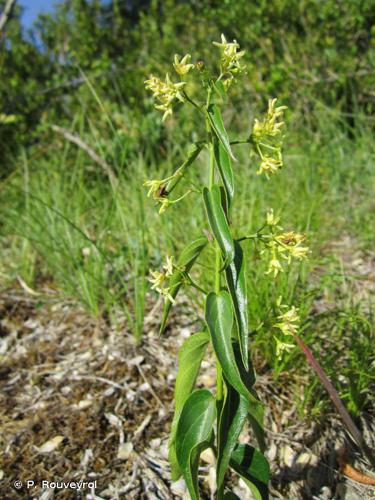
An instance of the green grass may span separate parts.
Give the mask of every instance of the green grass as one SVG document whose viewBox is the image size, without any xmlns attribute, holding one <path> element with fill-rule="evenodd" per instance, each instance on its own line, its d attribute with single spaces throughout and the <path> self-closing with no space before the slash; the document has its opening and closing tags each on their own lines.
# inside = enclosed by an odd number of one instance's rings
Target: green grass
<svg viewBox="0 0 375 500">
<path fill-rule="evenodd" d="M 125 312 L 136 337 L 141 339 L 146 298 L 149 287 L 146 279 L 150 268 L 159 268 L 166 254 L 177 254 L 191 236 L 201 236 L 204 225 L 203 208 L 199 195 L 191 195 L 160 217 L 152 201 L 146 198 L 142 183 L 145 178 L 165 178 L 183 159 L 183 149 L 155 152 L 155 140 L 150 147 L 127 148 L 127 136 L 117 131 L 109 114 L 105 114 L 103 125 L 81 115 L 74 118 L 72 126 L 85 141 L 113 166 L 116 176 L 115 183 L 80 148 L 45 131 L 39 143 L 18 157 L 15 172 L 0 185 L 0 201 L 4 210 L 0 226 L 2 255 L 0 278 L 4 286 L 11 286 L 19 276 L 31 287 L 39 290 L 46 283 L 57 290 L 59 295 L 76 301 L 97 317 L 121 308 Z M 239 162 L 235 164 L 237 194 L 233 217 L 240 236 L 252 233 L 261 225 L 267 211 L 271 207 L 282 216 L 282 227 L 307 233 L 312 253 L 309 263 L 295 267 L 277 281 L 264 276 L 265 266 L 257 256 L 251 243 L 246 243 L 251 325 L 256 334 L 252 335 L 256 350 L 266 359 L 276 378 L 284 371 L 306 371 L 304 358 L 296 351 L 277 362 L 267 325 L 275 312 L 269 306 L 281 294 L 285 303 L 298 305 L 303 320 L 304 336 L 338 386 L 351 411 L 357 413 L 368 403 L 371 372 L 362 369 L 371 363 L 372 312 L 345 282 L 356 279 L 347 275 L 330 244 L 350 235 L 357 249 L 368 250 L 373 243 L 373 221 L 370 216 L 372 203 L 374 155 L 371 131 L 359 124 L 351 138 L 341 118 L 323 109 L 317 117 L 318 129 L 306 131 L 300 121 L 292 120 L 285 158 L 286 169 L 269 181 L 256 175 L 256 166 L 246 150 L 238 148 Z M 319 391 L 313 382 L 305 392 L 303 408 L 312 406 L 320 412 Z M 206 175 L 204 151 L 189 173 L 189 183 Z M 202 265 L 197 267 L 197 274 L 207 288 L 205 266 L 210 265 L 211 257 L 208 250 Z M 322 313 L 314 313 L 314 305 L 324 295 L 333 307 Z M 99 97 L 95 96 L 100 110 L 104 109 Z M 334 367 L 340 363 L 340 378 Z M 192 292 L 192 298 L 199 303 L 200 298 Z"/>
</svg>

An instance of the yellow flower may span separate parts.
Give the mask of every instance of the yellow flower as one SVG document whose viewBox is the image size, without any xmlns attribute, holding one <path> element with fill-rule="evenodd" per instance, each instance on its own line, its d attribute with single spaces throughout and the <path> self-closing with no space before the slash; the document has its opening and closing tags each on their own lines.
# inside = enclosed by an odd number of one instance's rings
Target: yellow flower
<svg viewBox="0 0 375 500">
<path fill-rule="evenodd" d="M 283 269 L 278 259 L 274 257 L 270 260 L 269 265 L 266 274 L 269 274 L 273 273 L 274 278 L 276 278 L 279 272 L 283 272 Z"/>
<path fill-rule="evenodd" d="M 166 263 L 164 267 L 165 272 L 154 271 L 150 271 L 151 277 L 149 280 L 152 284 L 151 289 L 155 290 L 162 295 L 164 299 L 170 300 L 174 305 L 175 301 L 171 294 L 171 288 L 166 285 L 173 273 L 173 268 L 174 266 L 173 261 L 173 257 L 166 256 Z"/>
<path fill-rule="evenodd" d="M 276 344 L 275 347 L 275 353 L 276 357 L 280 360 L 281 359 L 284 352 L 289 352 L 295 348 L 294 344 L 287 343 L 280 339 L 275 335 L 273 335 Z"/>
<path fill-rule="evenodd" d="M 173 66 L 176 72 L 181 76 L 183 76 L 187 74 L 190 70 L 194 68 L 194 64 L 189 64 L 190 58 L 191 60 L 191 56 L 190 54 L 186 54 L 181 60 L 180 57 L 177 53 L 174 57 L 174 61 Z"/>
<path fill-rule="evenodd" d="M 286 232 L 276 235 L 272 234 L 268 236 L 269 240 L 265 242 L 266 248 L 262 253 L 266 252 L 268 249 L 272 255 L 266 274 L 273 274 L 276 279 L 278 273 L 284 271 L 280 262 L 280 257 L 286 260 L 289 265 L 293 257 L 299 260 L 306 258 L 309 252 L 309 248 L 306 246 L 302 246 L 302 244 L 306 239 L 305 235 L 289 231 L 291 232 Z M 281 218 L 275 217 L 271 209 L 267 214 L 266 222 L 268 226 L 276 226 Z M 282 229 L 279 225 L 277 229 Z"/>
<path fill-rule="evenodd" d="M 148 187 L 150 188 L 147 194 L 148 198 L 152 195 L 155 200 L 155 201 L 159 201 L 160 195 L 160 191 L 162 187 L 164 184 L 164 180 L 146 180 L 143 184 L 143 186 Z"/>
<path fill-rule="evenodd" d="M 300 245 L 306 240 L 306 236 L 302 234 L 296 233 L 292 231 L 290 232 L 283 233 L 275 237 L 275 241 L 279 244 L 279 253 L 288 253 L 285 257 L 289 262 L 291 257 L 297 258 L 299 260 L 306 258 L 309 252 L 309 247 Z"/>
<path fill-rule="evenodd" d="M 164 267 L 164 268 L 166 271 L 166 276 L 172 276 L 173 274 L 173 270 L 174 264 L 173 260 L 174 260 L 173 256 L 169 257 L 170 256 L 166 256 L 166 264 Z"/>
<path fill-rule="evenodd" d="M 300 318 L 298 314 L 298 310 L 293 306 L 290 309 L 278 316 L 279 321 L 274 326 L 282 331 L 286 335 L 290 335 L 292 336 L 297 333 L 300 321 Z M 280 306 L 282 309 L 288 306 Z"/>
<path fill-rule="evenodd" d="M 276 107 L 277 98 L 269 100 L 267 114 L 263 121 L 255 119 L 251 136 L 251 139 L 255 149 L 261 160 L 260 168 L 257 172 L 258 174 L 265 173 L 268 179 L 268 174 L 275 174 L 283 165 L 282 153 L 281 150 L 283 141 L 282 130 L 284 122 L 277 120 L 283 116 L 284 110 L 288 108 L 285 106 Z"/>
<path fill-rule="evenodd" d="M 266 220 L 266 224 L 269 226 L 275 226 L 279 223 L 280 219 L 280 217 L 279 216 L 275 216 L 272 207 L 267 213 Z"/>
<path fill-rule="evenodd" d="M 160 104 L 155 105 L 155 108 L 164 112 L 162 120 L 163 121 L 172 114 L 172 104 L 176 99 L 183 103 L 184 102 L 184 98 L 181 91 L 186 82 L 173 83 L 170 78 L 168 73 L 167 73 L 164 81 L 157 77 L 151 75 L 149 79 L 144 82 L 147 89 L 152 91 L 154 98 L 159 101 Z"/>
<path fill-rule="evenodd" d="M 166 274 L 158 271 L 150 271 L 151 276 L 152 276 L 149 280 L 152 284 L 151 289 L 153 289 L 157 290 L 162 287 L 165 282 L 167 279 Z"/>
<path fill-rule="evenodd" d="M 261 160 L 260 166 L 257 172 L 257 175 L 264 173 L 266 174 L 267 178 L 269 178 L 268 173 L 272 174 L 277 172 L 283 165 L 281 157 L 277 158 L 272 157 L 267 155 L 266 155 L 262 157 L 262 162 Z"/>
<path fill-rule="evenodd" d="M 159 210 L 159 214 L 162 215 L 174 202 L 165 197 L 166 198 L 161 198 L 159 201 L 161 205 Z"/>
<path fill-rule="evenodd" d="M 246 51 L 237 51 L 240 47 L 236 40 L 232 40 L 234 41 L 229 43 L 223 33 L 221 36 L 221 43 L 217 42 L 213 42 L 214 45 L 220 48 L 221 52 L 221 74 L 224 75 L 228 73 L 237 74 L 241 72 L 245 69 L 245 66 L 242 66 L 239 61 L 244 55 Z"/>
<path fill-rule="evenodd" d="M 288 310 L 288 306 L 281 304 L 281 297 L 278 298 L 277 304 L 280 309 L 287 309 L 286 311 L 280 314 L 277 318 L 279 321 L 272 326 L 280 330 L 284 335 L 288 337 L 292 337 L 297 333 L 299 326 L 300 322 L 300 318 L 298 314 L 298 310 L 293 306 Z M 295 347 L 294 344 L 288 343 L 284 339 L 274 335 L 274 339 L 276 343 L 276 356 L 280 359 L 283 353 L 291 350 Z"/>
</svg>

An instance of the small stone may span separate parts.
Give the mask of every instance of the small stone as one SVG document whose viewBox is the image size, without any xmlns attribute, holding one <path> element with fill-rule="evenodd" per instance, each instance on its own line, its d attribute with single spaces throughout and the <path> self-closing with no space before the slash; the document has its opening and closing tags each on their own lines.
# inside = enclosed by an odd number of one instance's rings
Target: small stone
<svg viewBox="0 0 375 500">
<path fill-rule="evenodd" d="M 65 438 L 63 437 L 65 436 L 56 436 L 50 440 L 46 441 L 40 448 L 36 447 L 39 453 L 45 454 L 50 453 L 56 450 Z"/>
<path fill-rule="evenodd" d="M 133 366 L 140 365 L 144 360 L 144 356 L 138 355 L 140 356 L 137 356 L 132 359 L 127 361 L 127 363 L 129 366 Z"/>
<path fill-rule="evenodd" d="M 301 470 L 305 469 L 308 465 L 312 466 L 316 466 L 318 463 L 318 457 L 311 453 L 306 453 L 306 452 L 299 454 L 293 465 L 293 469 L 296 468 L 299 470 Z"/>
<path fill-rule="evenodd" d="M 211 495 L 214 496 L 215 494 L 217 489 L 216 484 L 216 471 L 214 467 L 210 467 L 209 470 L 207 478 L 207 482 L 210 489 Z"/>
<path fill-rule="evenodd" d="M 269 462 L 273 462 L 275 459 L 277 455 L 277 447 L 275 443 L 273 442 L 272 441 L 271 445 L 267 451 L 266 454 L 267 457 Z"/>
<path fill-rule="evenodd" d="M 147 382 L 144 383 L 139 386 L 139 390 L 142 392 L 148 391 L 150 388 L 150 384 Z"/>
<path fill-rule="evenodd" d="M 121 419 L 117 416 L 113 414 L 109 413 L 105 413 L 105 416 L 108 421 L 110 424 L 111 425 L 115 427 L 120 428 L 122 427 L 122 423 Z"/>
<path fill-rule="evenodd" d="M 171 486 L 171 490 L 173 494 L 179 497 L 183 497 L 187 490 L 185 482 L 183 479 L 179 479 L 178 481 L 172 482 Z"/>
<path fill-rule="evenodd" d="M 282 460 L 287 467 L 292 467 L 295 459 L 296 454 L 293 450 L 288 444 L 281 449 L 281 454 Z"/>
<path fill-rule="evenodd" d="M 215 457 L 213 452 L 211 448 L 206 448 L 201 454 L 201 459 L 208 464 L 213 465 L 215 464 Z"/>
<path fill-rule="evenodd" d="M 82 410 L 87 408 L 91 406 L 93 402 L 92 400 L 87 399 L 85 400 L 81 400 L 76 406 L 77 409 Z"/>
<path fill-rule="evenodd" d="M 118 449 L 117 458 L 121 460 L 127 460 L 130 456 L 133 450 L 133 446 L 132 442 L 126 442 L 122 444 L 121 444 Z"/>
<path fill-rule="evenodd" d="M 161 443 L 161 439 L 159 438 L 155 438 L 150 441 L 150 447 L 155 450 L 156 449 L 160 447 Z"/>
<path fill-rule="evenodd" d="M 191 332 L 189 328 L 182 328 L 181 331 L 181 335 L 183 338 L 187 338 L 190 337 Z"/>
</svg>

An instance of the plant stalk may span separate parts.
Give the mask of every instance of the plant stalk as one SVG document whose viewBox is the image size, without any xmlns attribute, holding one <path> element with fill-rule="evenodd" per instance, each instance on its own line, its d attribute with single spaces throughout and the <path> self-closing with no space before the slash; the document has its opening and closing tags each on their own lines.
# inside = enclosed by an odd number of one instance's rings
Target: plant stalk
<svg viewBox="0 0 375 500">
<path fill-rule="evenodd" d="M 216 400 L 217 414 L 217 448 L 219 448 L 219 434 L 220 416 L 222 408 L 224 395 L 223 392 L 223 380 L 222 369 L 219 361 L 217 360 Z M 216 239 L 214 243 L 215 247 L 215 274 L 214 279 L 215 293 L 219 295 L 221 288 L 221 258 L 220 249 Z M 214 149 L 212 141 L 212 137 L 210 137 L 209 148 L 209 189 L 214 185 L 215 169 Z M 224 491 L 224 484 L 222 484 L 218 490 L 216 498 L 219 500 L 223 499 Z"/>
</svg>

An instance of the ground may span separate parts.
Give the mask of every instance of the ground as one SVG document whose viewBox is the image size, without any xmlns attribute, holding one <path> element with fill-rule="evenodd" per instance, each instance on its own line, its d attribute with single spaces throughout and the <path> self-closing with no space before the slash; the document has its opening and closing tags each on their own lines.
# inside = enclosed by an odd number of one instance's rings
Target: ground
<svg viewBox="0 0 375 500">
<path fill-rule="evenodd" d="M 0 300 L 1 327 L 0 331 L 1 441 L 3 456 L 0 470 L 2 498 L 11 499 L 25 498 L 158 499 L 182 498 L 186 492 L 182 481 L 171 484 L 167 459 L 167 443 L 173 408 L 173 386 L 177 369 L 177 352 L 185 337 L 197 328 L 192 324 L 189 304 L 181 300 L 171 320 L 172 326 L 162 338 L 158 338 L 157 329 L 161 303 L 149 303 L 145 324 L 146 333 L 140 345 L 136 345 L 124 317 L 118 316 L 115 321 L 95 320 L 71 303 L 60 301 L 51 290 L 45 289 L 42 296 L 33 296 L 22 289 L 2 292 Z M 352 444 L 334 411 L 315 422 L 307 418 L 303 422 L 297 414 L 294 392 L 309 381 L 303 377 L 298 381 L 284 373 L 276 384 L 261 362 L 256 360 L 258 371 L 257 389 L 262 400 L 269 403 L 266 418 L 268 454 L 272 470 L 271 498 L 306 499 L 353 499 L 375 498 L 374 488 L 354 481 L 341 474 L 337 455 L 339 448 L 345 445 L 349 458 L 359 469 L 366 470 L 366 464 Z M 212 498 L 214 466 L 212 456 L 206 452 L 203 457 L 201 475 L 205 498 Z M 81 493 L 71 489 L 41 488 L 41 481 L 96 481 L 96 486 Z M 204 363 L 198 385 L 212 389 L 215 385 L 214 362 L 212 354 Z M 370 413 L 365 413 L 359 422 L 367 440 L 374 439 Z M 242 484 L 229 477 L 237 494 L 244 499 L 249 498 Z M 26 489 L 26 480 L 33 480 L 36 487 Z M 249 431 L 245 429 L 242 438 L 252 441 Z M 22 480 L 23 486 L 16 490 L 15 480 Z"/>
</svg>

